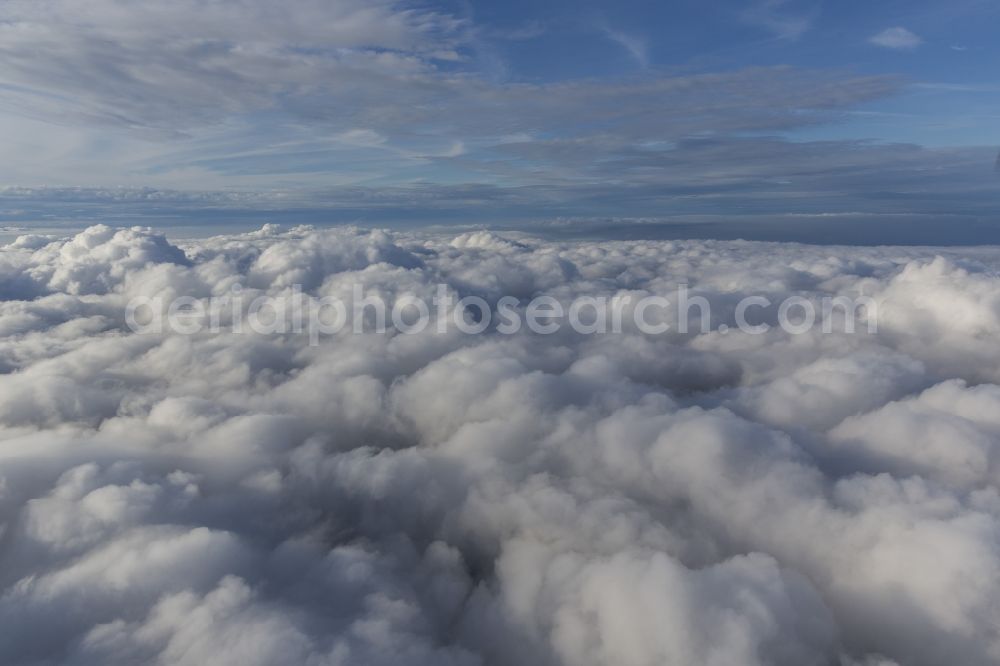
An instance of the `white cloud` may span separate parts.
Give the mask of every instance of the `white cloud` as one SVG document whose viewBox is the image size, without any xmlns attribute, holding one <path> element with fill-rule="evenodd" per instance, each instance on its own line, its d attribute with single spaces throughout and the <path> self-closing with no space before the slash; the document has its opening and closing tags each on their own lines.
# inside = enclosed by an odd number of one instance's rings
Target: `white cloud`
<svg viewBox="0 0 1000 666">
<path fill-rule="evenodd" d="M 468 21 L 409 2 L 293 0 L 282 12 L 263 0 L 180 1 L 54 0 L 42 4 L 18 0 L 0 4 L 0 86 L 0 138 L 8 158 L 0 166 L 0 181 L 26 186 L 65 184 L 90 187 L 118 185 L 195 189 L 314 187 L 336 183 L 448 181 L 483 173 L 482 182 L 539 181 L 536 168 L 491 152 L 505 136 L 522 133 L 554 140 L 583 140 L 642 152 L 641 146 L 705 133 L 772 132 L 816 122 L 828 112 L 895 92 L 900 83 L 890 77 L 849 77 L 842 73 L 776 68 L 684 76 L 654 72 L 630 81 L 501 82 L 491 79 L 474 56 L 481 34 Z M 758 19 L 783 35 L 798 34 L 802 16 L 812 16 L 812 4 L 766 3 Z M 634 33 L 596 27 L 644 69 L 650 61 L 648 41 Z M 569 174 L 546 168 L 548 179 Z"/>
<path fill-rule="evenodd" d="M 216 121 L 227 116 L 270 108 L 278 96 L 303 97 L 322 84 L 353 88 L 355 94 L 380 86 L 390 91 L 393 83 L 429 70 L 437 54 L 454 58 L 453 48 L 463 41 L 463 22 L 443 14 L 404 8 L 394 2 L 296 0 L 282 11 L 257 0 L 225 0 L 213 3 L 156 1 L 137 5 L 109 0 L 57 1 L 44 4 L 14 1 L 0 7 L 0 51 L 8 65 L 0 79 L 18 92 L 6 102 L 61 121 L 100 123 L 164 132 Z"/>
<path fill-rule="evenodd" d="M 919 46 L 923 43 L 923 39 L 918 35 L 903 27 L 891 27 L 871 37 L 868 41 L 877 46 L 897 50 L 912 50 Z"/>
<path fill-rule="evenodd" d="M 708 241 L 559 242 L 476 231 L 460 235 L 271 227 L 252 233 L 173 243 L 148 230 L 93 228 L 68 239 L 30 237 L 0 249 L 0 533 L 0 662 L 9 663 L 436 664 L 526 663 L 576 666 L 714 663 L 773 665 L 995 663 L 1000 650 L 997 610 L 1000 524 L 1000 370 L 995 342 L 1000 333 L 1000 255 L 995 250 L 871 249 Z M 824 297 L 865 292 L 880 304 L 878 334 L 698 333 L 649 336 L 627 326 L 620 335 L 337 335 L 311 347 L 302 334 L 136 335 L 123 326 L 122 305 L 136 295 L 208 299 L 241 284 L 247 296 L 284 293 L 299 282 L 311 297 L 343 295 L 357 282 L 391 300 L 411 292 L 429 299 L 440 281 L 455 295 L 581 295 L 667 293 L 680 281 L 710 302 L 718 324 L 744 295 Z"/>
</svg>

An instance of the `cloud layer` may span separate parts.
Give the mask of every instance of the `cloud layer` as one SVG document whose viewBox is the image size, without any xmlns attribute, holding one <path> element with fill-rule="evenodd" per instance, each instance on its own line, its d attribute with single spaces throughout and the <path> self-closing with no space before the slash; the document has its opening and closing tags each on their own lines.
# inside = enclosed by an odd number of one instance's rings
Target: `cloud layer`
<svg viewBox="0 0 1000 666">
<path fill-rule="evenodd" d="M 13 0 L 0 4 L 0 138 L 7 158 L 0 165 L 0 225 L 124 220 L 154 224 L 233 222 L 250 229 L 276 210 L 282 222 L 424 223 L 459 219 L 512 226 L 551 218 L 866 215 L 863 226 L 887 216 L 948 215 L 965 223 L 962 239 L 949 239 L 950 224 L 934 236 L 940 242 L 962 242 L 996 217 L 989 87 L 971 79 L 938 81 L 910 68 L 919 57 L 893 60 L 894 74 L 870 46 L 913 50 L 923 38 L 905 28 L 856 20 L 854 9 L 835 10 L 812 0 L 747 0 L 717 8 L 619 8 L 604 15 L 592 7 L 512 8 L 507 21 L 485 7 L 390 0 L 289 0 L 280 11 L 264 0 L 146 0 Z M 897 16 L 928 39 L 927 23 Z M 822 239 L 830 229 L 820 227 L 808 240 Z M 890 239 L 909 243 L 905 233 L 895 232 Z"/>
<path fill-rule="evenodd" d="M 1000 468 L 1000 355 L 1000 254 L 988 248 L 972 252 L 846 249 L 737 242 L 559 242 L 478 232 L 457 238 L 351 230 L 276 229 L 176 244 L 149 230 L 95 227 L 67 240 L 25 235 L 0 251 L 0 657 L 4 663 L 319 664 L 817 664 L 993 664 L 1000 658 Z M 310 347 L 302 334 L 135 335 L 124 326 L 124 303 L 135 295 L 208 298 L 242 285 L 247 294 L 280 295 L 299 282 L 310 296 L 341 295 L 356 282 L 392 301 L 408 292 L 427 297 L 436 283 L 483 298 L 668 293 L 681 281 L 712 303 L 713 333 L 582 336 L 565 329 L 556 335 L 339 335 Z M 879 332 L 743 335 L 716 331 L 743 295 L 822 297 L 866 293 L 879 302 Z"/>
</svg>

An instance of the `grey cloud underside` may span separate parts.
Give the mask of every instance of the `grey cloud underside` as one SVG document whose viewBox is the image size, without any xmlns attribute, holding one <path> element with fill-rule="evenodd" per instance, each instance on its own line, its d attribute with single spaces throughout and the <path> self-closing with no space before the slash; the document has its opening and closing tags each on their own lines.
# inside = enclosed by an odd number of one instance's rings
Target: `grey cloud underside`
<svg viewBox="0 0 1000 666">
<path fill-rule="evenodd" d="M 851 249 L 737 242 L 556 242 L 521 236 L 516 243 L 481 230 L 452 239 L 427 233 L 263 228 L 260 232 L 173 244 L 149 231 L 95 227 L 67 240 L 24 235 L 0 256 L 0 662 L 35 664 L 481 664 L 652 665 L 994 664 L 1000 657 L 1000 456 L 1000 355 L 1000 254 L 997 250 Z M 247 294 L 281 294 L 302 283 L 310 296 L 345 296 L 356 281 L 392 300 L 408 292 L 430 298 L 439 281 L 461 296 L 667 294 L 681 281 L 713 303 L 714 327 L 729 320 L 741 295 L 870 295 L 880 304 L 877 334 L 642 334 L 629 326 L 618 336 L 538 335 L 336 335 L 311 348 L 302 335 L 136 335 L 124 328 L 123 305 L 132 296 L 218 295 L 241 283 Z"/>
</svg>

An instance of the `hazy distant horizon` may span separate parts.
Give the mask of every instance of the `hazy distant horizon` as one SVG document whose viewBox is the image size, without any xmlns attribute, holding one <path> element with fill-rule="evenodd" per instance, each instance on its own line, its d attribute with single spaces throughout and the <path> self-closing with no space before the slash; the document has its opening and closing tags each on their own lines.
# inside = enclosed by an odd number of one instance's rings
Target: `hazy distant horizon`
<svg viewBox="0 0 1000 666">
<path fill-rule="evenodd" d="M 329 221 L 311 211 L 298 214 L 235 215 L 223 222 L 217 220 L 195 225 L 190 218 L 179 217 L 166 221 L 156 217 L 77 219 L 54 224 L 50 221 L 0 226 L 0 243 L 9 242 L 23 234 L 40 234 L 60 237 L 77 233 L 94 224 L 106 224 L 121 228 L 140 226 L 153 228 L 171 238 L 195 238 L 251 232 L 271 223 L 287 229 L 302 225 L 323 228 L 351 227 L 405 231 L 428 231 L 441 235 L 456 234 L 479 229 L 546 239 L 579 240 L 736 240 L 842 246 L 980 247 L 1000 245 L 1000 225 L 978 220 L 950 220 L 940 217 L 895 219 L 890 222 L 867 216 L 836 216 L 825 221 L 794 216 L 789 219 L 714 219 L 693 221 L 681 220 L 548 219 L 526 220 L 519 223 L 464 223 L 458 220 L 442 223 L 389 219 L 368 220 L 363 218 Z"/>
</svg>

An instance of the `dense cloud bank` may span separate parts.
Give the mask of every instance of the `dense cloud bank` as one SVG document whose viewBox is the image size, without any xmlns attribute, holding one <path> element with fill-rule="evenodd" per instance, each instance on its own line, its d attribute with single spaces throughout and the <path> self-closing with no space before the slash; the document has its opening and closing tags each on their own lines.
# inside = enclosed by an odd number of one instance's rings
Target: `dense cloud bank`
<svg viewBox="0 0 1000 666">
<path fill-rule="evenodd" d="M 1000 660 L 1000 251 L 948 252 L 713 242 L 554 243 L 475 232 L 455 239 L 346 230 L 275 229 L 179 244 L 148 231 L 94 227 L 68 240 L 25 235 L 0 251 L 0 662 L 7 664 L 274 664 L 861 665 L 995 664 Z M 554 335 L 338 334 L 310 347 L 305 334 L 134 334 L 125 326 L 124 303 L 138 296 L 211 298 L 240 284 L 246 293 L 280 295 L 299 283 L 311 297 L 344 294 L 357 282 L 391 301 L 407 292 L 428 297 L 437 283 L 482 298 L 670 293 L 681 281 L 712 304 L 713 329 L 729 320 L 740 297 L 868 295 L 878 301 L 878 332 L 732 332 L 584 335 L 565 329 Z"/>
</svg>

